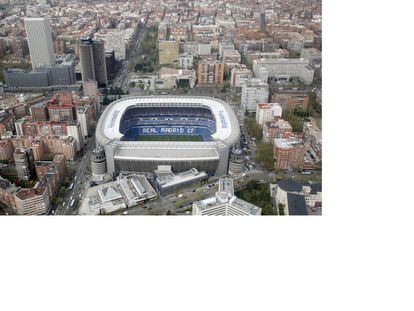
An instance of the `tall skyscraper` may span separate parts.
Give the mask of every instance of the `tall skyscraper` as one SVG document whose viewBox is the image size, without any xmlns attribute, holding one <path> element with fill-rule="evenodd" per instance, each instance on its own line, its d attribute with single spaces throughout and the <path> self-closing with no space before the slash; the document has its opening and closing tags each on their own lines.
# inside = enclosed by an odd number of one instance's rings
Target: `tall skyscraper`
<svg viewBox="0 0 414 311">
<path fill-rule="evenodd" d="M 107 85 L 107 72 L 105 54 L 104 42 L 99 40 L 94 40 L 90 37 L 82 37 L 79 42 L 79 55 L 81 64 L 82 76 L 82 81 L 97 81 L 99 86 Z"/>
<path fill-rule="evenodd" d="M 54 54 L 52 38 L 50 26 L 50 21 L 49 17 L 29 17 L 24 19 L 27 38 L 31 60 L 33 69 L 43 66 L 52 66 L 55 62 L 55 58 Z"/>
</svg>

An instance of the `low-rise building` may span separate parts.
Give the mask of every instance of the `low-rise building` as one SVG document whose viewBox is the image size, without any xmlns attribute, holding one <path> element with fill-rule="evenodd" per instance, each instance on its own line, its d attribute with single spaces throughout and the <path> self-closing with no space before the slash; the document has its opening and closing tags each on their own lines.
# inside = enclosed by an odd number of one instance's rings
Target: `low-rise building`
<svg viewBox="0 0 414 311">
<path fill-rule="evenodd" d="M 280 81 L 284 82 L 288 81 L 292 78 L 298 78 L 306 85 L 311 85 L 313 81 L 314 71 L 309 65 L 309 60 L 305 59 L 288 59 L 282 58 L 278 59 L 276 58 L 274 59 L 258 59 L 253 61 L 253 71 L 255 76 L 265 81 L 270 80 L 280 82 Z"/>
<path fill-rule="evenodd" d="M 134 174 L 124 176 L 120 176 L 118 180 L 98 185 L 94 187 L 88 188 L 86 195 L 79 210 L 79 215 L 94 215 L 107 214 L 143 203 L 156 197 L 157 196 L 156 192 L 148 181 L 144 175 Z"/>
<path fill-rule="evenodd" d="M 156 186 L 158 192 L 163 196 L 173 193 L 181 189 L 200 182 L 207 179 L 208 175 L 203 171 L 201 172 L 194 168 L 187 171 L 181 172 L 177 174 L 174 174 L 171 169 L 171 166 L 167 165 L 160 165 L 157 170 L 154 171 L 154 178 Z"/>
<path fill-rule="evenodd" d="M 264 122 L 263 127 L 263 132 L 262 136 L 264 141 L 268 143 L 274 143 L 274 139 L 279 138 L 284 138 L 286 139 L 290 137 L 292 133 L 292 128 L 289 122 L 282 119 L 277 119 L 279 120 L 275 120 Z"/>
<path fill-rule="evenodd" d="M 302 184 L 296 181 L 290 180 L 282 180 L 275 184 L 270 185 L 272 201 L 277 208 L 279 215 L 281 212 L 285 215 L 321 215 L 322 201 L 322 185 L 318 183 L 316 184 Z"/>
</svg>

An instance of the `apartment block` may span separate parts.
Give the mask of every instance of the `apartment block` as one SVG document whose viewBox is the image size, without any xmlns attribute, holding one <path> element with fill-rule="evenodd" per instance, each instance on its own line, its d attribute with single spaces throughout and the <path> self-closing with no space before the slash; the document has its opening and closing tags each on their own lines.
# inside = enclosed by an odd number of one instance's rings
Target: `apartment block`
<svg viewBox="0 0 414 311">
<path fill-rule="evenodd" d="M 305 149 L 304 145 L 302 141 L 296 138 L 291 138 L 287 139 L 283 138 L 276 138 L 274 141 L 274 146 L 273 153 L 274 151 L 275 164 L 278 169 L 286 170 L 290 168 L 292 169 L 296 168 L 297 169 L 302 167 L 304 162 Z"/>
<path fill-rule="evenodd" d="M 264 123 L 273 120 L 276 116 L 276 118 L 280 118 L 282 115 L 282 107 L 277 103 L 258 103 L 256 109 L 256 122 L 262 127 Z"/>
<path fill-rule="evenodd" d="M 197 70 L 198 79 L 197 84 L 200 85 L 220 85 L 224 83 L 224 65 L 222 62 L 216 61 L 205 61 L 207 62 L 202 62 L 198 64 L 198 72 Z"/>
</svg>

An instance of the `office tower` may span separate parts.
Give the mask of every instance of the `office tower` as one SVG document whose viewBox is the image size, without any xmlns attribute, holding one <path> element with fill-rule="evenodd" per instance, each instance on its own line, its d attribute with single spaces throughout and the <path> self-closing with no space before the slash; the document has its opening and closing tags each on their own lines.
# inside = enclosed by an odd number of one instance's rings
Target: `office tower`
<svg viewBox="0 0 414 311">
<path fill-rule="evenodd" d="M 32 69 L 43 66 L 52 66 L 55 62 L 55 58 L 54 54 L 52 38 L 50 26 L 50 21 L 49 17 L 29 17 L 24 19 L 27 38 L 32 65 Z"/>
<path fill-rule="evenodd" d="M 17 148 L 14 153 L 14 159 L 18 178 L 21 180 L 25 180 L 26 181 L 31 180 L 34 176 L 34 157 L 31 148 Z"/>
<path fill-rule="evenodd" d="M 91 81 L 89 80 L 97 81 L 99 86 L 107 86 L 107 72 L 105 56 L 105 50 L 103 41 L 98 40 L 94 40 L 90 37 L 81 37 L 79 44 L 79 55 L 81 64 L 82 76 L 82 81 Z"/>
</svg>

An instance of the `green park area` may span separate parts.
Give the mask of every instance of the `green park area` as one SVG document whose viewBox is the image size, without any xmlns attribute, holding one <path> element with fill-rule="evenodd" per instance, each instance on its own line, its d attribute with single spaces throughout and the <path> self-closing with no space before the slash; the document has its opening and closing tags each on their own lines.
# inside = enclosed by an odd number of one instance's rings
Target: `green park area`
<svg viewBox="0 0 414 311">
<path fill-rule="evenodd" d="M 142 73 L 150 73 L 158 69 L 159 65 L 158 64 L 158 60 L 157 37 L 157 28 L 149 28 L 145 33 L 140 43 L 139 50 L 139 55 L 136 56 L 135 59 L 136 62 L 134 66 L 134 71 Z"/>
<path fill-rule="evenodd" d="M 262 208 L 262 215 L 275 215 L 272 205 L 271 201 L 269 185 L 268 183 L 261 183 L 257 181 L 253 180 L 248 182 L 245 188 L 238 191 L 234 194 L 239 198 L 257 206 Z"/>
</svg>

